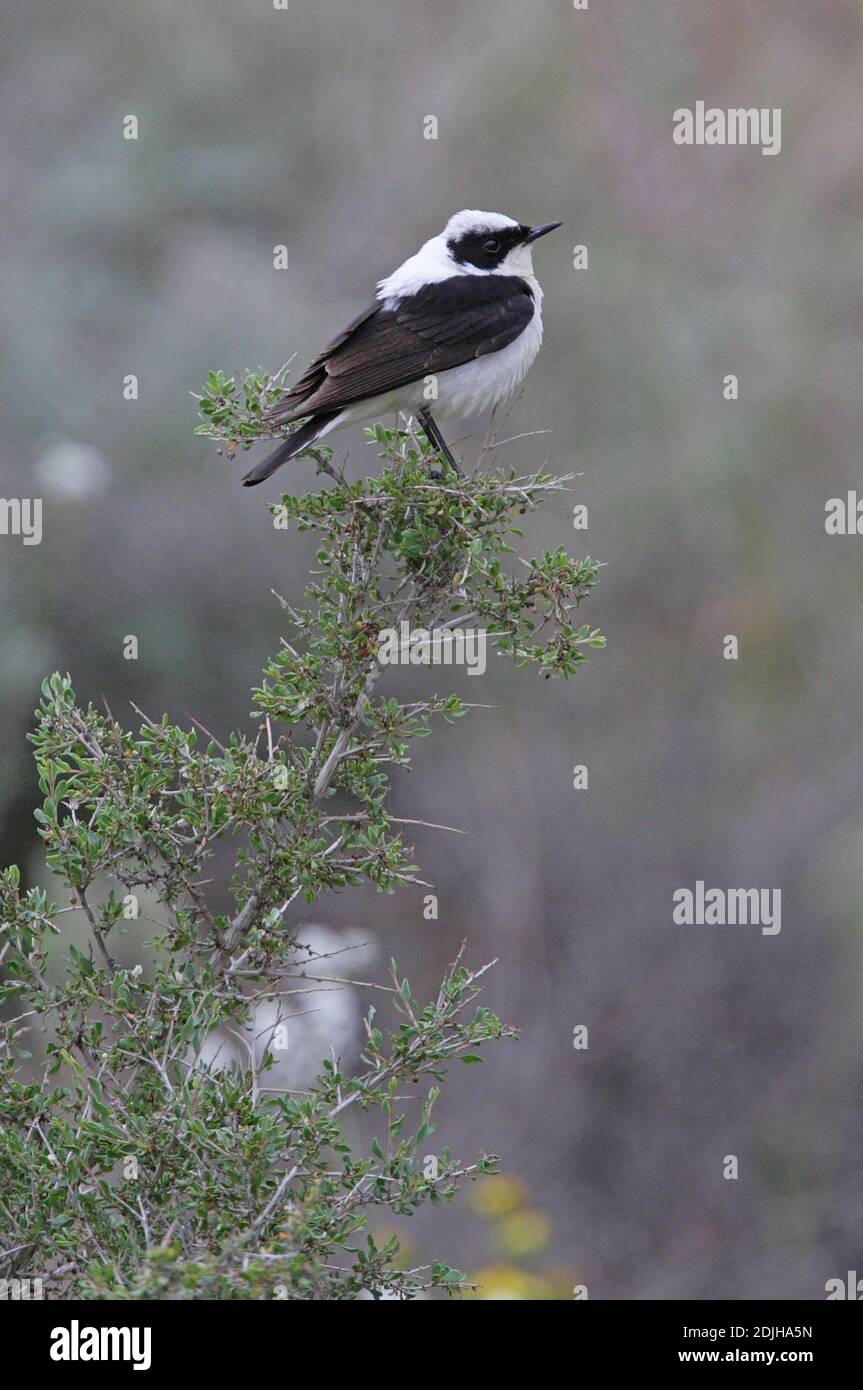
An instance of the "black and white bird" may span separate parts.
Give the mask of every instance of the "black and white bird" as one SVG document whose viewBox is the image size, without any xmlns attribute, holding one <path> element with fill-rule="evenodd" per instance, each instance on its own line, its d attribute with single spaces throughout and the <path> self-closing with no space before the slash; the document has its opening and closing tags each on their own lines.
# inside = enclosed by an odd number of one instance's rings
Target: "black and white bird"
<svg viewBox="0 0 863 1390">
<path fill-rule="evenodd" d="M 260 484 L 287 460 L 338 428 L 400 412 L 417 416 L 431 444 L 457 468 L 432 415 L 476 415 L 513 395 L 539 352 L 542 339 L 542 292 L 533 270 L 531 243 L 560 225 L 557 221 L 530 227 L 499 213 L 466 210 L 452 216 L 444 229 L 379 284 L 376 300 L 315 358 L 294 387 L 267 413 L 268 423 L 279 426 L 306 421 L 243 478 L 246 486 Z"/>
</svg>

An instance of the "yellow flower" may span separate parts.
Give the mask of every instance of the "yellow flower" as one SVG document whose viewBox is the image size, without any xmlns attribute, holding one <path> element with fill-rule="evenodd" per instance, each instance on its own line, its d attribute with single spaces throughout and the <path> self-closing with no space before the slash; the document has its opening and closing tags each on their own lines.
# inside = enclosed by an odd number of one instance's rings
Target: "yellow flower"
<svg viewBox="0 0 863 1390">
<path fill-rule="evenodd" d="M 549 1220 L 542 1212 L 535 1210 L 521 1210 L 508 1215 L 501 1221 L 496 1233 L 502 1249 L 511 1257 L 522 1257 L 535 1254 L 546 1247 L 550 1238 L 551 1228 Z"/>
<path fill-rule="evenodd" d="M 465 1296 L 483 1301 L 517 1301 L 548 1300 L 554 1295 L 551 1287 L 545 1279 L 508 1264 L 501 1263 L 483 1267 L 470 1276 L 470 1281 L 478 1285 L 477 1290 L 468 1292 Z"/>
<path fill-rule="evenodd" d="M 515 1211 L 524 1204 L 525 1192 L 520 1180 L 512 1177 L 500 1175 L 495 1175 L 484 1179 L 472 1188 L 470 1196 L 472 1206 L 483 1216 L 492 1219 L 498 1219 Z"/>
</svg>

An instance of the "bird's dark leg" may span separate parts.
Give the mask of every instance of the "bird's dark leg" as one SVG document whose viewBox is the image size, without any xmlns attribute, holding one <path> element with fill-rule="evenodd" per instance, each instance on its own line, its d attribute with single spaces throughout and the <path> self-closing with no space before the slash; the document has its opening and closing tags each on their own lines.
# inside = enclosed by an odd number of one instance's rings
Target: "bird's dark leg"
<svg viewBox="0 0 863 1390">
<path fill-rule="evenodd" d="M 437 425 L 428 410 L 419 410 L 419 418 L 424 432 L 430 444 L 442 454 L 455 473 L 460 477 L 464 476 L 463 471 L 451 453 L 447 444 Z"/>
</svg>

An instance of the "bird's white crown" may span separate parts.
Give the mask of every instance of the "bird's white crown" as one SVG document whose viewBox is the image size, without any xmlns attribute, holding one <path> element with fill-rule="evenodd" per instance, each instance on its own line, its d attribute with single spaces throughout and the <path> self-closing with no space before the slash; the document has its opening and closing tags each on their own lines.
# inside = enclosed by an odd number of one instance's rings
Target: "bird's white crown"
<svg viewBox="0 0 863 1390">
<path fill-rule="evenodd" d="M 501 213 L 466 209 L 455 214 L 450 218 L 441 234 L 446 241 L 456 240 L 466 232 L 492 232 L 520 226 L 516 220 Z"/>
</svg>

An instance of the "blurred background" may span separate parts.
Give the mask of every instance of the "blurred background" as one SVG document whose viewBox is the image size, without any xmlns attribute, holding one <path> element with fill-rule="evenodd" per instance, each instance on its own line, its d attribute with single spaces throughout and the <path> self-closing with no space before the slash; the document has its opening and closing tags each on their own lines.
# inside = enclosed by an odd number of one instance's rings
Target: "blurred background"
<svg viewBox="0 0 863 1390">
<path fill-rule="evenodd" d="M 418 747 L 414 772 L 396 780 L 396 813 L 465 826 L 467 837 L 419 832 L 416 858 L 439 895 L 439 920 L 423 920 L 421 890 L 385 898 L 354 892 L 316 904 L 316 928 L 373 941 L 379 973 L 394 954 L 420 995 L 433 990 L 465 935 L 473 963 L 499 956 L 483 1000 L 523 1033 L 449 1079 L 434 1142 L 470 1159 L 482 1148 L 500 1154 L 504 1176 L 448 1208 L 396 1224 L 412 1264 L 440 1255 L 482 1279 L 484 1298 L 569 1298 L 576 1282 L 603 1299 L 823 1298 L 825 1281 L 863 1267 L 863 884 L 863 754 L 859 734 L 863 672 L 863 539 L 825 535 L 825 502 L 859 485 L 863 303 L 863 6 L 859 0 L 595 0 L 581 13 L 567 0 L 292 0 L 286 13 L 267 0 L 149 0 L 121 8 L 104 0 L 39 1 L 7 12 L 0 84 L 2 247 L 0 262 L 0 494 L 44 498 L 42 544 L 0 535 L 1 857 L 43 880 L 27 734 L 43 675 L 69 669 L 80 697 L 201 722 L 217 733 L 248 724 L 249 690 L 282 628 L 271 590 L 300 595 L 311 550 L 300 537 L 273 531 L 265 508 L 279 488 L 241 489 L 246 454 L 230 463 L 192 433 L 204 374 L 307 358 L 369 301 L 374 284 L 464 206 L 566 223 L 534 253 L 546 297 L 546 344 L 503 433 L 551 429 L 504 447 L 500 461 L 581 473 L 575 489 L 527 521 L 530 547 L 565 545 L 605 562 L 600 586 L 582 612 L 610 641 L 568 685 L 493 661 L 483 680 L 425 670 L 397 679 L 447 687 L 492 705 Z M 782 152 L 673 144 L 672 113 L 701 99 L 716 107 L 782 107 Z M 695 884 L 782 889 L 782 932 L 672 924 L 672 892 Z M 342 437 L 354 473 L 376 464 L 360 432 Z M 588 532 L 572 530 L 573 503 L 589 507 Z M 348 1062 L 358 1039 L 342 1019 L 339 1041 Z M 468 460 L 489 422 L 465 426 Z M 316 485 L 310 462 L 281 484 Z M 589 789 L 573 790 L 573 765 L 588 766 Z M 739 377 L 739 401 L 722 399 L 727 373 Z M 739 637 L 739 660 L 722 659 L 727 633 Z M 739 1157 L 738 1181 L 722 1178 L 726 1154 Z M 139 660 L 123 659 L 126 635 L 139 637 Z M 589 268 L 573 269 L 573 246 L 588 247 Z M 289 247 L 289 269 L 272 268 L 277 244 Z M 123 399 L 126 375 L 138 375 L 139 399 Z M 576 1026 L 589 1028 L 588 1050 L 572 1049 Z M 139 118 L 138 141 L 122 138 L 128 114 Z M 438 139 L 423 138 L 426 116 L 438 117 Z"/>
</svg>

